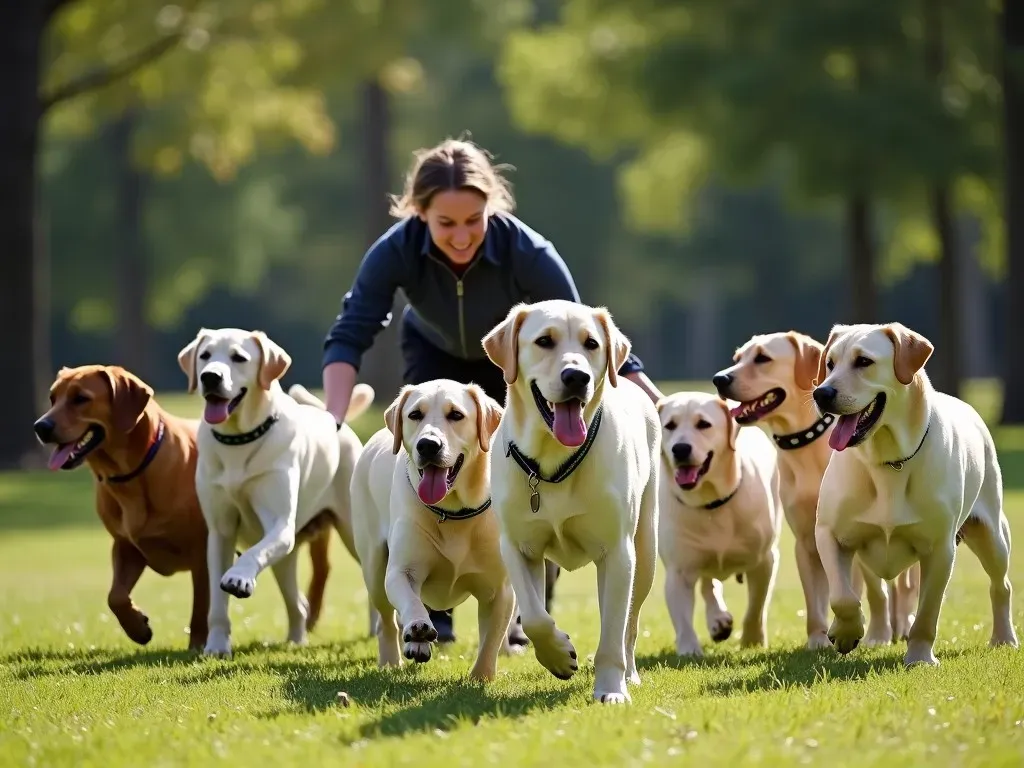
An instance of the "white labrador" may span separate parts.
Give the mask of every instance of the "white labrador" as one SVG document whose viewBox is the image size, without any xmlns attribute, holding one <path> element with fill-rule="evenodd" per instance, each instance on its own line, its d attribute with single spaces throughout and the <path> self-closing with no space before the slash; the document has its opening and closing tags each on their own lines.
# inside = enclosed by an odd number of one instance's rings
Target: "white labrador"
<svg viewBox="0 0 1024 768">
<path fill-rule="evenodd" d="M 492 501 L 501 526 L 501 552 L 516 594 L 524 631 L 533 643 L 538 661 L 558 678 L 567 679 L 578 669 L 577 653 L 568 635 L 558 629 L 544 605 L 544 557 L 571 572 L 591 562 L 596 564 L 601 632 L 595 659 L 594 699 L 606 703 L 624 703 L 632 700 L 625 683 L 640 683 L 634 656 L 640 610 L 652 587 L 657 559 L 659 423 L 654 405 L 643 391 L 631 382 L 620 382 L 617 374 L 631 347 L 606 310 L 561 300 L 516 305 L 482 341 L 489 358 L 502 369 L 509 386 L 506 407 L 491 454 Z"/>
<path fill-rule="evenodd" d="M 864 635 L 864 617 L 850 578 L 854 553 L 876 575 L 890 580 L 919 560 L 921 572 L 920 598 L 905 657 L 905 664 L 938 664 L 933 651 L 942 600 L 952 571 L 957 545 L 962 538 L 979 559 L 989 577 L 993 618 L 992 645 L 1018 645 L 1010 613 L 1012 589 L 1009 578 L 1010 530 L 1004 513 L 1001 473 L 992 436 L 978 413 L 964 401 L 934 390 L 923 367 L 934 350 L 929 340 L 899 323 L 884 325 L 834 325 L 822 356 L 813 397 L 820 411 L 838 416 L 829 440 L 834 453 L 824 474 L 817 513 L 816 542 L 828 580 L 834 620 L 828 635 L 841 654 L 852 651 Z"/>
<path fill-rule="evenodd" d="M 767 613 L 777 575 L 779 558 L 778 545 L 783 517 L 777 456 L 770 439 L 759 429 L 741 429 L 731 418 L 728 404 L 717 396 L 699 392 L 679 392 L 662 398 L 657 405 L 663 430 L 661 454 L 659 552 L 666 569 L 665 597 L 676 635 L 677 654 L 699 656 L 704 655 L 693 625 L 696 583 L 700 580 L 709 634 L 716 643 L 730 637 L 734 621 L 725 604 L 722 580 L 743 573 L 749 595 L 741 639 L 742 647 L 767 646 Z"/>
<path fill-rule="evenodd" d="M 362 445 L 347 423 L 339 427 L 324 409 L 298 402 L 283 391 L 278 381 L 292 364 L 289 355 L 262 332 L 230 328 L 204 329 L 178 355 L 179 364 L 188 377 L 188 392 L 200 390 L 206 404 L 197 437 L 198 457 L 196 475 L 197 493 L 208 528 L 208 563 L 211 585 L 207 655 L 231 656 L 228 594 L 245 599 L 253 594 L 259 573 L 270 566 L 283 596 L 288 618 L 288 642 L 305 644 L 307 603 L 298 586 L 296 545 L 303 542 L 303 528 L 317 526 L 325 515 L 336 529 L 349 552 L 356 557 L 351 529 L 349 485 L 352 470 Z M 354 418 L 372 402 L 373 390 L 362 384 L 346 416 Z M 248 549 L 234 562 L 235 546 L 240 540 Z"/>
<path fill-rule="evenodd" d="M 804 334 L 791 331 L 755 335 L 736 350 L 733 365 L 718 372 L 711 380 L 721 397 L 740 402 L 731 412 L 738 425 L 757 425 L 770 434 L 778 452 L 782 497 L 786 519 L 795 539 L 795 557 L 805 602 L 807 647 L 813 649 L 832 647 L 827 635 L 828 623 L 828 583 L 815 544 L 815 523 L 821 480 L 832 453 L 828 441 L 836 416 L 818 414 L 811 396 L 824 345 Z M 871 615 L 864 644 L 869 646 L 889 644 L 894 636 L 906 640 L 913 617 L 918 571 L 915 565 L 887 588 L 885 582 L 858 563 L 853 575 L 858 594 L 865 585 Z"/>
<path fill-rule="evenodd" d="M 429 661 L 436 634 L 423 601 L 439 610 L 453 608 L 472 596 L 477 599 L 480 640 L 477 658 L 469 677 L 486 681 L 495 677 L 498 652 L 505 646 L 515 599 L 499 549 L 498 523 L 490 507 L 490 468 L 487 454 L 503 409 L 478 386 L 441 379 L 403 388 L 384 414 L 387 426 L 371 437 L 356 464 L 352 479 L 353 529 L 367 590 L 382 619 L 377 628 L 380 666 L 401 665 L 396 609 L 401 622 L 405 657 L 420 662 Z"/>
</svg>

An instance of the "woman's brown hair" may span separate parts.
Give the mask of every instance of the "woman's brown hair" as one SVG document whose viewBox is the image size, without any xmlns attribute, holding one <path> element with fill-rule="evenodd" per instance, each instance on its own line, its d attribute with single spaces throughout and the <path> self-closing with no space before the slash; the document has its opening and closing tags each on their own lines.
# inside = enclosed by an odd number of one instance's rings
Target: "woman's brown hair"
<svg viewBox="0 0 1024 768">
<path fill-rule="evenodd" d="M 467 140 L 450 138 L 431 148 L 417 150 L 414 154 L 414 162 L 406 178 L 404 191 L 400 196 L 392 195 L 391 216 L 403 218 L 426 211 L 437 192 L 451 190 L 469 190 L 478 193 L 486 200 L 491 211 L 513 212 L 515 204 L 510 185 L 500 172 L 513 167 L 508 165 L 494 165 L 490 153 Z"/>
</svg>

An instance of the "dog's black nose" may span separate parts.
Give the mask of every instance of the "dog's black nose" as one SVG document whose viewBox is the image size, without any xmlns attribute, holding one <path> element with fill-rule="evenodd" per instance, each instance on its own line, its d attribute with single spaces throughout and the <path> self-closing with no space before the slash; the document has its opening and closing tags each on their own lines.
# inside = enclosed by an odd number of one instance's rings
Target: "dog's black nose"
<svg viewBox="0 0 1024 768">
<path fill-rule="evenodd" d="M 585 371 L 574 368 L 566 368 L 561 373 L 561 379 L 564 385 L 569 389 L 578 391 L 584 389 L 589 383 L 591 379 L 590 374 Z"/>
<path fill-rule="evenodd" d="M 442 444 L 438 439 L 430 437 L 421 437 L 416 444 L 416 449 L 420 456 L 426 459 L 435 458 L 441 452 Z"/>
<path fill-rule="evenodd" d="M 215 389 L 219 388 L 223 381 L 223 377 L 220 373 L 213 371 L 204 371 L 200 376 L 200 380 L 204 388 L 209 389 Z"/>
<path fill-rule="evenodd" d="M 720 396 L 726 396 L 726 391 L 733 381 L 733 375 L 726 373 L 718 373 L 711 379 Z"/>
<path fill-rule="evenodd" d="M 684 461 L 690 458 L 692 451 L 692 444 L 680 442 L 673 445 L 671 450 L 674 458 L 678 461 Z"/>
<path fill-rule="evenodd" d="M 833 404 L 837 396 L 837 392 L 835 388 L 830 386 L 819 386 L 813 390 L 813 398 L 816 404 L 822 409 L 826 409 Z"/>
<path fill-rule="evenodd" d="M 34 431 L 39 440 L 45 443 L 52 440 L 55 424 L 51 419 L 45 417 L 38 420 L 34 423 Z"/>
</svg>

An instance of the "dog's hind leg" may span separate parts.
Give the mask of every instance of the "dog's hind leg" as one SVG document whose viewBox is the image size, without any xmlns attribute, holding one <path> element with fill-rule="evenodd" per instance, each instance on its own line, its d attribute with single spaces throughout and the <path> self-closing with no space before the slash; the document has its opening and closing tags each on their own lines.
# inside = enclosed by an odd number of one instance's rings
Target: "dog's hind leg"
<svg viewBox="0 0 1024 768">
<path fill-rule="evenodd" d="M 387 543 L 382 541 L 374 546 L 361 565 L 365 584 L 368 592 L 372 633 L 378 638 L 378 666 L 400 666 L 402 662 L 396 611 L 388 599 L 385 584 L 386 571 L 389 554 Z"/>
<path fill-rule="evenodd" d="M 326 529 L 310 541 L 310 554 L 312 573 L 308 590 L 308 602 L 309 608 L 306 620 L 306 629 L 311 632 L 317 624 L 322 608 L 325 587 L 330 571 L 329 551 L 330 547 L 330 529 Z"/>
<path fill-rule="evenodd" d="M 961 530 L 964 542 L 978 558 L 990 580 L 990 596 L 993 618 L 993 625 L 990 646 L 1007 645 L 1017 648 L 1018 642 L 1011 616 L 1012 587 L 1009 577 L 1010 532 L 1007 518 L 1003 515 L 998 515 L 998 527 L 994 528 L 989 521 L 994 515 L 983 517 L 969 517 Z"/>
<path fill-rule="evenodd" d="M 637 529 L 634 540 L 635 556 L 636 562 L 635 566 L 634 581 L 627 622 L 625 639 L 626 683 L 639 685 L 641 681 L 636 666 L 635 651 L 639 630 L 639 619 L 642 608 L 652 589 L 656 576 L 658 544 L 658 503 L 657 474 L 655 470 L 642 497 Z"/>
<path fill-rule="evenodd" d="M 289 553 L 275 562 L 271 567 L 284 601 L 288 619 L 288 628 L 287 641 L 299 645 L 305 645 L 307 641 L 307 634 L 306 623 L 309 607 L 307 600 L 300 590 L 298 580 L 298 550 L 293 548 Z"/>
<path fill-rule="evenodd" d="M 470 679 L 489 681 L 495 677 L 497 670 L 497 657 L 502 646 L 507 644 L 508 627 L 512 619 L 515 603 L 514 594 L 510 583 L 506 581 L 489 602 L 478 600 L 479 647 L 476 661 L 469 674 Z"/>
<path fill-rule="evenodd" d="M 741 647 L 767 646 L 767 616 L 776 581 L 779 562 L 779 554 L 777 546 L 772 546 L 758 565 L 748 570 L 746 576 L 748 595 L 748 605 L 743 621 L 742 634 L 740 640 Z"/>
</svg>

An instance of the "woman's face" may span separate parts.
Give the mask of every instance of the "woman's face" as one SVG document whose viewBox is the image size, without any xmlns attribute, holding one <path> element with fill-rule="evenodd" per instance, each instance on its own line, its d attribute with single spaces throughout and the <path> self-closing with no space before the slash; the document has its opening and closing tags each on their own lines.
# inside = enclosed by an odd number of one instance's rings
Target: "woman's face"
<svg viewBox="0 0 1024 768">
<path fill-rule="evenodd" d="M 427 223 L 432 240 L 446 257 L 453 263 L 461 265 L 470 263 L 484 239 L 487 227 L 487 201 L 482 195 L 474 191 L 458 189 L 441 191 L 434 195 L 427 209 L 419 214 L 420 218 Z"/>
</svg>

